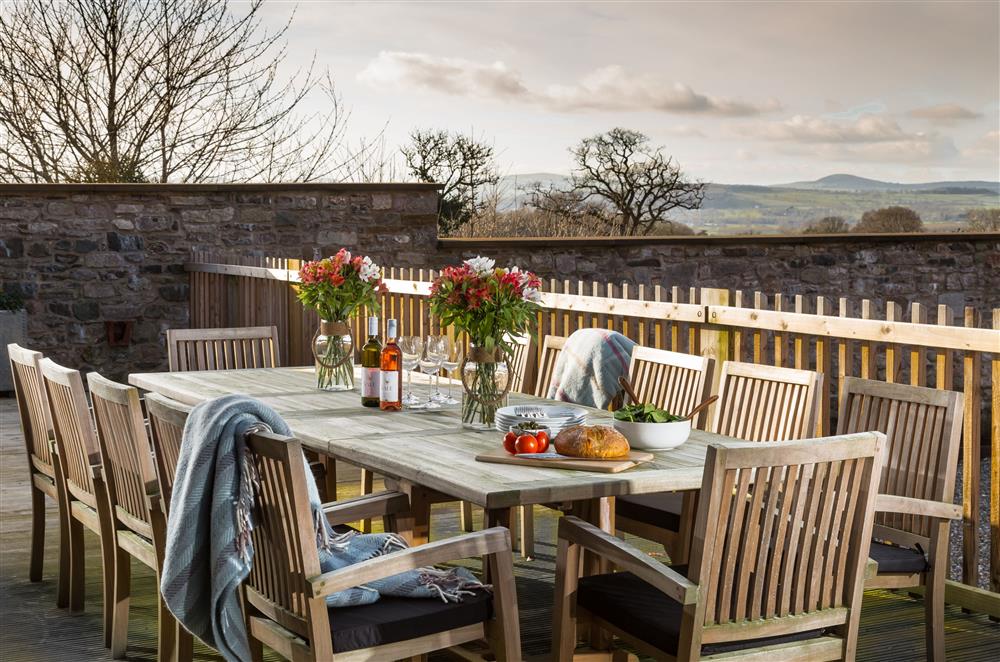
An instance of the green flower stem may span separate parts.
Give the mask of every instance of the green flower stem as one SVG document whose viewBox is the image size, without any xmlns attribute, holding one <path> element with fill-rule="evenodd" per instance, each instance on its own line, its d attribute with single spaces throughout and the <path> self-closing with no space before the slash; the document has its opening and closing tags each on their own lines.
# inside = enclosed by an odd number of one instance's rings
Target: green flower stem
<svg viewBox="0 0 1000 662">
<path fill-rule="evenodd" d="M 475 375 L 463 394 L 462 411 L 462 418 L 463 424 L 477 427 L 481 426 L 494 427 L 497 409 L 504 403 L 499 399 L 503 389 L 497 383 L 497 375 L 498 363 L 476 363 Z"/>
<path fill-rule="evenodd" d="M 322 357 L 318 362 L 316 371 L 318 388 L 326 390 L 338 385 L 345 385 L 352 390 L 354 386 L 353 357 L 340 363 L 348 353 L 348 347 L 339 335 L 327 336 L 326 347 Z"/>
</svg>

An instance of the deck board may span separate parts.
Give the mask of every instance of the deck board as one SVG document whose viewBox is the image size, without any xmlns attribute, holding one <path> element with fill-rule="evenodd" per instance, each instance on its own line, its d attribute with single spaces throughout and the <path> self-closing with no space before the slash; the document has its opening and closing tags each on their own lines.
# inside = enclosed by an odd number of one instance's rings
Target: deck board
<svg viewBox="0 0 1000 662">
<path fill-rule="evenodd" d="M 0 660 L 7 662 L 110 660 L 110 655 L 102 646 L 100 618 L 101 603 L 99 542 L 87 531 L 87 593 L 85 614 L 72 616 L 54 606 L 57 532 L 54 504 L 49 510 L 44 580 L 34 585 L 27 580 L 29 521 L 26 460 L 13 399 L 0 399 Z M 899 593 L 867 592 L 862 616 L 858 660 L 925 660 L 923 649 L 923 604 Z M 536 559 L 529 562 L 516 558 L 515 569 L 521 614 L 524 648 L 527 655 L 543 655 L 548 649 L 551 624 L 551 596 L 554 568 L 553 513 L 540 507 L 536 511 Z M 963 614 L 957 607 L 946 607 L 946 645 L 949 659 L 974 662 L 1000 660 L 1000 627 L 984 616 Z M 132 566 L 136 597 L 132 600 L 128 653 L 128 660 L 155 661 L 155 582 L 152 572 L 135 562 Z M 455 504 L 442 504 L 434 507 L 432 537 L 439 538 L 458 532 L 458 516 Z M 195 660 L 222 659 L 200 644 L 196 645 Z M 346 469 L 342 477 L 351 480 L 357 475 Z M 357 490 L 356 482 L 347 482 L 348 492 Z M 267 660 L 279 659 L 271 653 Z"/>
</svg>

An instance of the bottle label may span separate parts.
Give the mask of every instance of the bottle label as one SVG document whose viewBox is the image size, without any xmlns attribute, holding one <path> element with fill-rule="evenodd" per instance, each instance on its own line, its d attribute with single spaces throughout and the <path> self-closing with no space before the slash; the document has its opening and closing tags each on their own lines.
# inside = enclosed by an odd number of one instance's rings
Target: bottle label
<svg viewBox="0 0 1000 662">
<path fill-rule="evenodd" d="M 380 368 L 364 368 L 363 372 L 362 391 L 362 396 L 366 398 L 380 398 Z"/>
<path fill-rule="evenodd" d="M 383 371 L 381 374 L 381 384 L 380 399 L 384 402 L 395 403 L 399 401 L 399 373 L 396 371 Z"/>
</svg>

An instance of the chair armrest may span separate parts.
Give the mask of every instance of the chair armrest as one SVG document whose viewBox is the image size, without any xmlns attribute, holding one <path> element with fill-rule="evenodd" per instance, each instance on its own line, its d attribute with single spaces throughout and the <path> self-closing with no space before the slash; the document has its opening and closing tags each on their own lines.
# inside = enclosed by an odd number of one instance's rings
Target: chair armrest
<svg viewBox="0 0 1000 662">
<path fill-rule="evenodd" d="M 884 494 L 880 494 L 876 496 L 875 511 L 933 517 L 952 520 L 962 518 L 962 509 L 961 505 L 915 498 Z"/>
<path fill-rule="evenodd" d="M 669 567 L 652 559 L 630 545 L 595 526 L 573 516 L 565 516 L 559 520 L 558 537 L 578 545 L 611 561 L 620 568 L 630 571 L 677 602 L 684 605 L 693 604 L 698 600 L 699 586 Z"/>
<path fill-rule="evenodd" d="M 334 526 L 365 519 L 404 512 L 409 509 L 409 500 L 406 494 L 394 491 L 386 491 L 342 500 L 323 505 L 323 511 L 330 525 Z"/>
<path fill-rule="evenodd" d="M 390 577 L 409 570 L 439 563 L 473 557 L 489 555 L 511 550 L 509 531 L 502 526 L 488 529 L 414 547 L 382 556 L 313 577 L 308 579 L 310 597 L 324 597 L 378 579 Z"/>
</svg>

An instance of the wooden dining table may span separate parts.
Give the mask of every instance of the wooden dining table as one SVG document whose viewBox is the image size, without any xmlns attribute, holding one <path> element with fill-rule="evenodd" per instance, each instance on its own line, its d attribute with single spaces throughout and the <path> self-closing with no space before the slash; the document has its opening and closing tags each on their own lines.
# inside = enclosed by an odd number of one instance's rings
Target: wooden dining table
<svg viewBox="0 0 1000 662">
<path fill-rule="evenodd" d="M 384 476 L 387 485 L 409 495 L 411 512 L 396 523 L 414 545 L 428 541 L 431 504 L 461 500 L 483 507 L 486 526 L 510 526 L 510 508 L 538 504 L 567 504 L 575 514 L 609 531 L 614 531 L 612 496 L 698 489 L 701 483 L 708 443 L 725 444 L 733 439 L 694 429 L 688 441 L 676 449 L 652 453 L 655 459 L 617 474 L 480 462 L 475 456 L 500 448 L 501 436 L 497 430 L 482 431 L 463 428 L 457 404 L 436 409 L 407 409 L 392 412 L 362 406 L 357 391 L 325 391 L 317 389 L 314 371 L 311 367 L 140 373 L 129 376 L 131 385 L 192 405 L 231 393 L 255 397 L 279 412 L 305 448 Z M 588 408 L 588 423 L 611 423 L 611 413 L 603 410 Z M 555 402 L 523 394 L 510 394 L 510 404 Z M 425 397 L 432 386 L 419 376 L 413 392 Z"/>
</svg>

